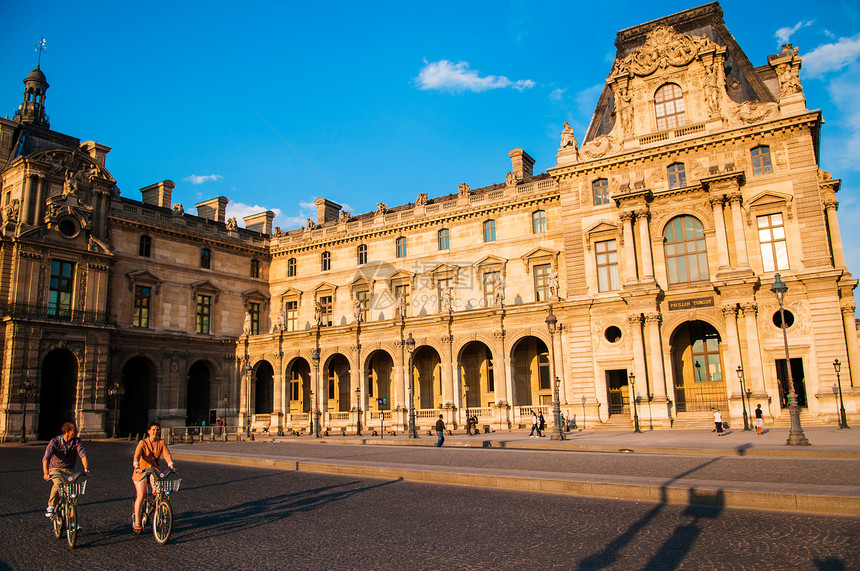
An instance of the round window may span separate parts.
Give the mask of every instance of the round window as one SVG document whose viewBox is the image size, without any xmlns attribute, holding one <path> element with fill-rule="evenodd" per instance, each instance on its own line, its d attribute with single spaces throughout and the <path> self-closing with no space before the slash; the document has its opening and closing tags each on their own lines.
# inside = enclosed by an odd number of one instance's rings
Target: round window
<svg viewBox="0 0 860 571">
<path fill-rule="evenodd" d="M 619 341 L 622 337 L 622 333 L 620 329 L 616 326 L 610 326 L 605 330 L 604 335 L 607 341 L 611 343 L 615 343 Z"/>
<path fill-rule="evenodd" d="M 59 226 L 59 231 L 64 235 L 68 237 L 73 237 L 77 234 L 78 230 L 77 224 L 73 221 L 69 219 L 65 219 L 60 221 Z"/>
<path fill-rule="evenodd" d="M 794 322 L 794 317 L 792 313 L 787 310 L 783 310 L 785 318 L 785 327 L 788 328 L 792 326 Z M 776 311 L 773 316 L 773 324 L 780 328 L 782 327 L 782 320 L 781 316 L 780 311 Z"/>
</svg>

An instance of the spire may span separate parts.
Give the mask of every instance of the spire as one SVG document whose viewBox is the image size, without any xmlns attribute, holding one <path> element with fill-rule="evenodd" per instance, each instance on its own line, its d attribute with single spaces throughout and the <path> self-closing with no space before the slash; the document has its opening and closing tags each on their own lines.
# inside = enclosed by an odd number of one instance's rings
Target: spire
<svg viewBox="0 0 860 571">
<path fill-rule="evenodd" d="M 49 86 L 45 76 L 42 72 L 39 65 L 23 80 L 25 87 L 23 103 L 19 107 L 16 113 L 15 119 L 21 123 L 29 123 L 49 127 L 48 117 L 45 112 L 45 107 L 44 103 L 46 90 Z"/>
</svg>

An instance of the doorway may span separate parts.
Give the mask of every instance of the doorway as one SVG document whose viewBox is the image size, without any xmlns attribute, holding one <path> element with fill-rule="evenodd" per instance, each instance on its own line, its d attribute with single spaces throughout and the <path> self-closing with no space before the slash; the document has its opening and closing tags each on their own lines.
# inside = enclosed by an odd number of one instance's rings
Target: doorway
<svg viewBox="0 0 860 571">
<path fill-rule="evenodd" d="M 65 349 L 57 349 L 50 352 L 43 361 L 39 397 L 38 436 L 40 440 L 48 440 L 60 434 L 61 426 L 66 422 L 72 422 L 77 423 L 75 412 L 77 380 L 77 360 L 71 352 Z"/>
<path fill-rule="evenodd" d="M 797 397 L 797 403 L 798 407 L 807 408 L 807 398 L 805 386 L 805 376 L 802 358 L 790 358 L 792 379 Z M 777 373 L 780 401 L 782 408 L 788 408 L 789 404 L 788 400 L 789 388 L 788 378 L 785 359 L 776 359 L 775 362 Z"/>
<path fill-rule="evenodd" d="M 607 370 L 605 374 L 606 379 L 610 416 L 614 414 L 625 414 L 629 415 L 629 400 L 628 379 L 627 370 L 621 369 L 619 370 Z"/>
</svg>

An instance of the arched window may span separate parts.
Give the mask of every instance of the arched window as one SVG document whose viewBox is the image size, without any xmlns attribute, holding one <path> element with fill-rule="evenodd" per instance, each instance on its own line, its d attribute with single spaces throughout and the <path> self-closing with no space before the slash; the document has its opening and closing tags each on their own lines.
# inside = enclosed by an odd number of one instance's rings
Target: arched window
<svg viewBox="0 0 860 571">
<path fill-rule="evenodd" d="M 547 228 L 547 223 L 546 212 L 542 210 L 534 211 L 532 215 L 533 227 L 533 233 L 536 234 L 545 233 Z"/>
<path fill-rule="evenodd" d="M 484 242 L 494 242 L 496 239 L 496 225 L 494 220 L 488 220 L 483 223 L 483 236 Z"/>
<path fill-rule="evenodd" d="M 331 253 L 328 251 L 324 251 L 321 255 L 321 271 L 329 271 L 331 268 Z"/>
<path fill-rule="evenodd" d="M 608 182 L 608 179 L 604 178 L 600 178 L 592 182 L 593 198 L 593 202 L 595 206 L 600 205 L 607 204 L 610 202 Z"/>
<path fill-rule="evenodd" d="M 670 284 L 689 282 L 708 279 L 709 275 L 708 270 L 705 238 L 701 222 L 692 216 L 681 216 L 672 220 L 665 229 L 664 242 L 668 279 Z"/>
<path fill-rule="evenodd" d="M 686 123 L 685 107 L 682 90 L 677 84 L 672 83 L 668 83 L 659 88 L 655 95 L 655 109 L 657 128 L 659 131 L 675 128 Z"/>
<path fill-rule="evenodd" d="M 670 189 L 679 188 L 686 186 L 686 182 L 685 167 L 684 163 L 674 163 L 667 168 L 668 181 Z"/>
<path fill-rule="evenodd" d="M 751 149 L 751 157 L 753 173 L 755 175 L 770 174 L 772 171 L 771 155 L 769 146 L 765 145 L 761 145 Z"/>
<path fill-rule="evenodd" d="M 367 244 L 362 244 L 357 247 L 357 261 L 358 265 L 367 264 Z"/>
<path fill-rule="evenodd" d="M 260 278 L 260 262 L 253 258 L 250 262 L 250 277 L 255 278 Z"/>
<path fill-rule="evenodd" d="M 396 241 L 396 257 L 401 258 L 406 257 L 407 253 L 407 243 L 405 237 L 399 237 Z"/>
<path fill-rule="evenodd" d="M 446 250 L 450 249 L 450 233 L 449 229 L 446 228 L 439 230 L 437 234 L 438 238 L 438 250 Z"/>
<path fill-rule="evenodd" d="M 287 277 L 295 277 L 297 274 L 297 263 L 295 258 L 289 258 L 287 264 Z"/>
</svg>

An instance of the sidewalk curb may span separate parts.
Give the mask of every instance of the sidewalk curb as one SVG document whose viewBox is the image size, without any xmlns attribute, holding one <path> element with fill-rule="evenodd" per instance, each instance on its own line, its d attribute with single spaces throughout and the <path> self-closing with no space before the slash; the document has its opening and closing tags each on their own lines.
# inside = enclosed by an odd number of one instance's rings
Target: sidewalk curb
<svg viewBox="0 0 860 571">
<path fill-rule="evenodd" d="M 312 460 L 297 458 L 183 451 L 171 454 L 178 460 L 338 475 L 489 488 L 516 491 L 539 492 L 602 498 L 674 504 L 847 516 L 860 516 L 860 487 L 844 486 L 805 486 L 786 484 L 775 485 L 740 482 L 729 483 L 705 480 L 663 480 L 658 478 L 626 477 L 591 475 L 586 477 L 547 472 L 527 472 L 512 470 L 490 470 L 474 468 L 442 469 L 437 466 L 424 466 Z"/>
</svg>

